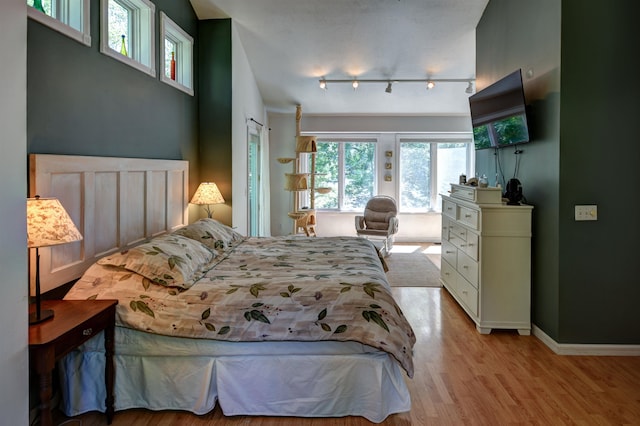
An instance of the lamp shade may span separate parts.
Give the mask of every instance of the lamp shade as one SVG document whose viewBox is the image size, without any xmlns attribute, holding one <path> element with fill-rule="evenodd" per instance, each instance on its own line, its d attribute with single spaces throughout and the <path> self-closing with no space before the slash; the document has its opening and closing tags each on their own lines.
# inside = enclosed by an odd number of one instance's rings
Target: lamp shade
<svg viewBox="0 0 640 426">
<path fill-rule="evenodd" d="M 27 199 L 27 223 L 28 247 L 44 247 L 67 243 L 82 240 L 83 238 L 81 234 L 58 199 L 54 198 L 43 198 L 37 197 Z"/>
<path fill-rule="evenodd" d="M 202 182 L 199 186 L 190 203 L 200 205 L 221 204 L 226 203 L 216 184 L 212 182 Z"/>
</svg>

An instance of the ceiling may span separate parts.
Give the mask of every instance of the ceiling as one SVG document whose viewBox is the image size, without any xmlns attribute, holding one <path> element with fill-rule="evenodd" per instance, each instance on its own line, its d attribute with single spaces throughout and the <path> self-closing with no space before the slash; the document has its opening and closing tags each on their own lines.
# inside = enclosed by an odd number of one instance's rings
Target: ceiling
<svg viewBox="0 0 640 426">
<path fill-rule="evenodd" d="M 264 102 L 269 111 L 292 112 L 297 104 L 301 105 L 305 114 L 350 115 L 468 115 L 467 82 L 441 82 L 427 92 L 424 82 L 392 84 L 392 93 L 385 93 L 386 83 L 361 83 L 356 91 L 350 84 L 328 83 L 326 91 L 319 88 L 319 79 L 369 79 L 391 81 L 398 79 L 467 79 L 475 77 L 475 28 L 489 0 L 190 0 L 199 19 L 230 18 L 234 21 Z"/>
</svg>

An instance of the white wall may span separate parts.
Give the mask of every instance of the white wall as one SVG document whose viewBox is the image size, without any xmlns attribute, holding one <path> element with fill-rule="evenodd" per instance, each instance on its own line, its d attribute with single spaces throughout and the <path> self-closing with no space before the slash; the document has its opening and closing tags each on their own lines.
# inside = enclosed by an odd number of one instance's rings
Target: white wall
<svg viewBox="0 0 640 426">
<path fill-rule="evenodd" d="M 0 159 L 0 242 L 0 271 L 2 294 L 0 301 L 0 385 L 0 423 L 8 425 L 27 425 L 29 406 L 27 329 L 28 325 L 26 221 L 27 170 L 26 139 L 26 54 L 27 32 L 26 1 L 22 0 L 3 0 L 0 6 L 0 26 L 2 33 L 0 40 L 0 88 L 0 145 L 2 152 Z"/>
<path fill-rule="evenodd" d="M 232 88 L 232 194 L 233 201 L 232 226 L 243 235 L 248 235 L 248 135 L 247 125 L 259 127 L 250 121 L 250 117 L 268 127 L 266 111 L 252 71 L 234 21 L 232 21 L 232 71 L 233 75 Z M 269 138 L 269 131 L 264 131 L 262 140 L 264 153 L 268 156 Z M 268 170 L 262 177 L 268 180 Z M 216 208 L 229 208 L 219 206 Z"/>
<path fill-rule="evenodd" d="M 323 116 L 305 115 L 303 106 L 301 125 L 301 132 L 319 135 L 323 133 L 364 133 L 378 137 L 378 193 L 397 198 L 396 162 L 396 135 L 405 133 L 463 137 L 470 137 L 471 126 L 469 117 L 449 116 L 432 117 L 352 116 Z M 285 235 L 292 232 L 293 222 L 286 214 L 293 208 L 292 194 L 284 190 L 284 173 L 290 172 L 291 164 L 282 165 L 277 162 L 277 157 L 290 157 L 294 155 L 296 126 L 295 119 L 295 106 L 290 114 L 269 112 L 269 120 L 272 128 L 271 137 L 271 225 L 273 235 Z M 437 213 L 426 213 L 422 214 L 400 214 L 399 219 L 399 231 L 394 240 L 401 242 L 436 242 L 441 240 L 441 215 Z M 357 213 L 340 213 L 318 212 L 316 229 L 318 236 L 356 235 L 354 219 Z M 392 182 L 385 181 L 384 154 L 386 150 L 392 150 L 393 156 Z"/>
</svg>

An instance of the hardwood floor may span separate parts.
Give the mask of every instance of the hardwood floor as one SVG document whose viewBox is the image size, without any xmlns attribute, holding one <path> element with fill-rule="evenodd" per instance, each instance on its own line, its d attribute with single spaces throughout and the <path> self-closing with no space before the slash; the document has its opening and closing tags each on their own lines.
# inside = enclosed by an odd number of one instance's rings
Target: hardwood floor
<svg viewBox="0 0 640 426">
<path fill-rule="evenodd" d="M 504 425 L 517 424 L 540 425 L 640 425 L 640 357 L 559 356 L 555 354 L 534 336 L 520 336 L 514 331 L 495 331 L 488 335 L 477 334 L 474 325 L 443 288 L 395 287 L 394 294 L 416 332 L 417 342 L 414 352 L 415 377 L 407 380 L 412 396 L 412 411 L 388 417 L 381 425 Z M 367 419 L 356 417 L 320 419 L 257 417 L 225 417 L 217 406 L 212 412 L 202 416 L 176 411 L 158 412 L 131 410 L 116 412 L 113 425 L 160 426 L 166 425 L 197 426 L 241 425 L 262 426 L 358 426 L 371 424 Z M 75 418 L 84 426 L 104 425 L 107 421 L 102 413 L 89 413 Z M 58 415 L 59 423 L 67 419 Z"/>
</svg>

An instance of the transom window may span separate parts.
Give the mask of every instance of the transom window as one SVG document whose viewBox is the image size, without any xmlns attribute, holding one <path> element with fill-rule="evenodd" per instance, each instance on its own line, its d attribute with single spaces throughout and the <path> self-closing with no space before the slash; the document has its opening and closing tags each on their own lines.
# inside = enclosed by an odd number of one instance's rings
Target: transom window
<svg viewBox="0 0 640 426">
<path fill-rule="evenodd" d="M 155 53 L 154 34 L 155 22 L 154 18 L 155 12 L 155 5 L 147 0 L 101 0 L 101 38 L 100 49 L 102 53 L 150 75 L 155 77 Z"/>
<path fill-rule="evenodd" d="M 416 212 L 441 211 L 441 198 L 438 194 L 445 193 L 450 190 L 450 184 L 458 182 L 458 178 L 461 173 L 470 174 L 470 169 L 473 145 L 470 140 L 440 140 L 436 141 L 423 138 L 399 138 L 398 143 L 399 153 L 398 166 L 399 180 L 398 199 L 400 211 L 406 213 Z"/>
<path fill-rule="evenodd" d="M 317 139 L 316 168 L 316 187 L 328 187 L 332 189 L 328 194 L 315 194 L 315 209 L 324 209 L 346 211 L 363 211 L 367 201 L 377 192 L 376 169 L 376 140 L 368 139 Z"/>
<path fill-rule="evenodd" d="M 194 95 L 193 84 L 193 38 L 183 30 L 173 21 L 161 11 L 160 15 L 161 37 L 161 56 L 163 65 L 163 69 L 160 75 L 160 80 L 191 95 Z"/>
<path fill-rule="evenodd" d="M 90 27 L 90 0 L 27 0 L 28 10 L 28 17 L 61 33 L 75 40 L 88 46 L 91 46 Z"/>
</svg>

